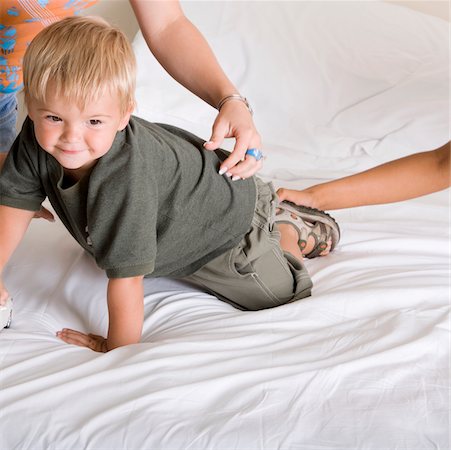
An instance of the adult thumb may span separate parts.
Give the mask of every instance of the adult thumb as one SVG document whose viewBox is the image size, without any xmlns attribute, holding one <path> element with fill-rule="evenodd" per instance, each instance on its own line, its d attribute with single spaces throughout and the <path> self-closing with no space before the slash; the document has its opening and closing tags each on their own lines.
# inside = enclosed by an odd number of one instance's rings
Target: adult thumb
<svg viewBox="0 0 451 450">
<path fill-rule="evenodd" d="M 208 150 L 215 150 L 219 148 L 224 140 L 227 136 L 227 127 L 218 122 L 213 125 L 212 134 L 209 140 L 204 143 L 204 148 Z"/>
</svg>

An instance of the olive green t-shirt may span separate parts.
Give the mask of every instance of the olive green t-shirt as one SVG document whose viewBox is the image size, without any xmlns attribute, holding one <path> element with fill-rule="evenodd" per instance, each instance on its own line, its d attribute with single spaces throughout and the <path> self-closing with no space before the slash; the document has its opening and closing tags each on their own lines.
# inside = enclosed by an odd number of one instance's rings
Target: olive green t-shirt
<svg viewBox="0 0 451 450">
<path fill-rule="evenodd" d="M 36 141 L 32 120 L 27 119 L 6 160 L 0 179 L 0 204 L 33 211 L 38 210 L 47 196 L 59 218 L 79 244 L 94 256 L 97 263 L 110 278 L 130 277 L 139 275 L 180 277 L 191 274 L 211 260 L 236 245 L 250 228 L 256 200 L 255 184 L 253 179 L 234 181 L 218 174 L 219 163 L 226 156 L 224 151 L 210 152 L 202 148 L 203 140 L 185 131 L 172 126 L 151 123 L 133 116 L 126 129 L 118 133 L 110 150 L 99 159 L 91 171 L 75 184 L 67 185 L 62 167 L 56 159 L 42 149 Z"/>
</svg>

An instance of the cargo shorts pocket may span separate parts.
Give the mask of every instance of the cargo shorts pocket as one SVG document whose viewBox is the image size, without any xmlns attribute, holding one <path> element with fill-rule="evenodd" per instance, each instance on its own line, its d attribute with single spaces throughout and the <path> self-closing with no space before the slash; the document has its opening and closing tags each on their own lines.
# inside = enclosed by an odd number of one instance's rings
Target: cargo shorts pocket
<svg viewBox="0 0 451 450">
<path fill-rule="evenodd" d="M 246 254 L 246 250 L 239 246 L 231 254 L 231 258 L 229 262 L 229 270 L 234 276 L 236 284 L 240 286 L 240 290 L 239 299 L 233 300 L 241 305 L 244 309 L 253 310 L 265 309 L 281 305 L 290 301 L 293 295 L 294 290 L 294 279 L 286 260 L 279 248 L 276 242 L 273 247 L 268 249 L 265 253 L 258 255 L 258 258 L 252 259 Z"/>
</svg>

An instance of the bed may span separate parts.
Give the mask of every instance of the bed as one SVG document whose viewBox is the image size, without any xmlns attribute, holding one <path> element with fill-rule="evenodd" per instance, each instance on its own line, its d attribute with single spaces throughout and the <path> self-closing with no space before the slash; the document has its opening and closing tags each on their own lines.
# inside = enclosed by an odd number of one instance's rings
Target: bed
<svg viewBox="0 0 451 450">
<path fill-rule="evenodd" d="M 261 450 L 280 449 L 318 450 L 335 449 L 396 450 L 449 449 L 450 190 L 395 204 L 331 211 L 343 230 L 340 244 L 331 255 L 306 262 L 314 284 L 312 297 L 295 303 L 258 312 L 242 312 L 182 282 L 166 279 L 145 280 L 145 321 L 141 343 L 102 354 L 63 343 L 54 334 L 64 326 L 104 335 L 107 327 L 106 278 L 60 224 L 34 220 L 26 236 L 7 267 L 4 279 L 15 300 L 12 327 L 0 332 L 0 449 L 181 449 Z M 183 2 L 187 15 L 203 32 L 228 75 L 252 103 L 267 159 L 260 176 L 278 186 L 299 188 L 356 172 L 417 151 L 439 147 L 449 140 L 449 23 L 392 4 L 371 2 Z M 216 112 L 169 79 L 149 53 L 140 34 L 133 40 L 139 67 L 136 114 L 151 120 L 179 125 L 207 139 Z"/>
</svg>

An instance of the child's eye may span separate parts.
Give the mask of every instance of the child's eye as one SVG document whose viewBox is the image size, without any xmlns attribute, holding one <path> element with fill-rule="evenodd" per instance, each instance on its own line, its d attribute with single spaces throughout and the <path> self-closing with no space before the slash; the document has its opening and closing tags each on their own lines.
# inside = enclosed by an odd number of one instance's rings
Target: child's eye
<svg viewBox="0 0 451 450">
<path fill-rule="evenodd" d="M 57 116 L 51 115 L 47 115 L 46 118 L 47 119 L 53 122 L 58 122 L 62 120 Z"/>
<path fill-rule="evenodd" d="M 96 119 L 90 119 L 89 121 L 90 125 L 100 125 L 102 122 L 100 120 Z"/>
</svg>

